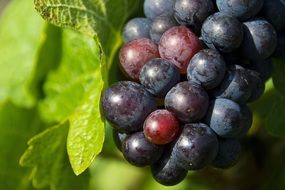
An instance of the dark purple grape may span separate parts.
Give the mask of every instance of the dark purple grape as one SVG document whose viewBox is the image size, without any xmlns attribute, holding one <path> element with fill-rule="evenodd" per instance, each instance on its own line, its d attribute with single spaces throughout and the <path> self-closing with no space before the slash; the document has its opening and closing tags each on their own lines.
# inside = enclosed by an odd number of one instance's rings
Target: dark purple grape
<svg viewBox="0 0 285 190">
<path fill-rule="evenodd" d="M 258 100 L 263 94 L 265 90 L 265 84 L 263 80 L 261 78 L 259 73 L 253 70 L 247 70 L 249 81 L 251 89 L 251 95 L 248 101 L 248 102 L 252 102 Z"/>
<path fill-rule="evenodd" d="M 191 60 L 187 70 L 187 77 L 189 81 L 192 81 L 198 83 L 202 86 L 207 89 L 211 89 L 216 87 L 220 84 L 223 79 L 226 72 L 226 64 L 222 56 L 216 50 L 206 49 L 202 50 L 196 54 L 195 55 Z"/>
<path fill-rule="evenodd" d="M 144 3 L 144 12 L 146 17 L 152 19 L 153 19 L 158 16 L 163 15 L 167 15 L 172 16 L 173 14 L 173 9 L 175 1 L 176 0 L 145 0 Z"/>
<path fill-rule="evenodd" d="M 198 121 L 204 117 L 207 111 L 209 103 L 209 98 L 207 92 L 199 85 L 193 82 L 190 82 L 187 81 L 179 83 L 168 92 L 165 98 L 165 105 L 166 109 L 174 113 L 179 120 L 186 123 Z"/>
<path fill-rule="evenodd" d="M 236 18 L 225 15 L 222 13 L 218 12 L 208 17 L 204 23 L 203 24 L 201 33 L 204 41 L 208 47 L 212 49 L 216 49 L 223 52 L 230 52 L 238 48 L 240 45 L 242 41 L 243 37 L 243 30 L 242 25 Z"/>
<path fill-rule="evenodd" d="M 283 0 L 264 0 L 264 4 L 262 12 L 263 15 L 262 16 L 266 19 L 273 24 L 273 25 L 277 30 L 281 30 L 285 29 L 285 1 Z"/>
<path fill-rule="evenodd" d="M 200 41 L 198 37 L 186 27 L 184 26 L 176 26 L 178 27 L 173 27 L 166 31 L 161 38 L 159 46 L 159 52 L 161 57 L 165 59 L 169 60 L 175 64 L 180 70 L 181 73 L 186 73 L 187 67 L 191 59 L 196 53 L 202 49 L 202 46 Z"/>
<path fill-rule="evenodd" d="M 178 25 L 178 24 L 173 17 L 174 16 L 166 16 L 162 15 L 155 18 L 152 23 L 150 30 L 150 36 L 152 40 L 153 41 L 158 44 L 160 40 L 162 35 L 169 29 L 173 27 Z"/>
<path fill-rule="evenodd" d="M 180 80 L 180 76 L 179 69 L 172 63 L 166 60 L 158 58 L 151 60 L 144 65 L 141 71 L 140 76 L 140 83 L 145 86 L 146 89 L 153 94 L 160 97 L 164 97 L 171 88 L 177 84 Z"/>
<path fill-rule="evenodd" d="M 116 129 L 122 132 L 131 132 L 135 131 L 142 130 L 143 124 L 144 121 L 149 114 L 156 109 L 155 101 L 154 99 L 147 90 L 145 90 L 143 86 L 137 83 L 129 81 L 122 81 L 113 85 L 104 92 L 102 99 L 102 109 L 105 117 L 109 121 L 116 127 Z"/>
<path fill-rule="evenodd" d="M 124 156 L 127 161 L 133 165 L 140 167 L 142 167 L 153 164 L 158 161 L 158 160 L 161 156 L 163 152 L 163 146 L 161 146 L 153 144 L 146 139 L 143 133 L 144 132 L 138 132 L 128 136 L 123 143 L 122 147 L 122 151 Z"/>
<path fill-rule="evenodd" d="M 175 185 L 179 183 L 185 178 L 187 174 L 187 170 L 184 169 L 178 166 L 177 160 L 173 157 L 172 158 L 172 153 L 173 147 L 169 146 L 170 147 L 166 147 L 164 153 L 158 162 L 151 166 L 151 170 L 153 178 L 159 183 L 163 185 L 170 186 Z"/>
<path fill-rule="evenodd" d="M 244 126 L 241 130 L 241 131 L 238 135 L 237 137 L 239 138 L 243 138 L 247 134 L 251 127 L 253 120 L 253 115 L 251 110 L 244 104 L 245 105 L 240 105 L 241 107 L 241 112 L 243 119 L 243 126 Z"/>
<path fill-rule="evenodd" d="M 242 131 L 247 130 L 249 129 L 252 123 L 252 116 L 250 112 L 249 113 L 246 106 L 241 106 L 231 100 L 222 98 L 220 98 L 211 102 L 211 104 L 207 114 L 205 118 L 205 122 L 221 137 L 226 138 L 231 138 L 238 137 L 241 133 Z"/>
<path fill-rule="evenodd" d="M 166 110 L 162 109 L 163 110 L 157 110 L 151 113 L 147 118 L 144 123 L 144 134 L 147 139 L 151 142 L 155 144 L 167 144 L 171 142 L 176 139 L 180 132 L 180 124 L 178 120 L 174 115 L 174 114 Z"/>
<path fill-rule="evenodd" d="M 211 91 L 212 96 L 213 95 L 217 98 L 227 98 L 239 103 L 244 103 L 250 98 L 251 94 L 251 88 L 249 82 L 249 78 L 246 69 L 239 65 L 232 65 L 230 66 L 229 66 L 228 70 L 221 84 L 216 88 Z"/>
<path fill-rule="evenodd" d="M 145 38 L 141 38 L 129 42 L 122 47 L 119 54 L 120 63 L 121 68 L 125 75 L 134 80 L 138 80 L 139 79 L 139 75 L 142 68 L 149 60 L 160 57 L 159 56 L 159 54 L 157 45 L 149 39 Z"/>
<path fill-rule="evenodd" d="M 113 139 L 117 148 L 118 148 L 118 150 L 122 151 L 122 144 L 124 140 L 128 137 L 128 134 L 124 133 L 122 133 L 118 131 L 115 129 L 113 129 Z"/>
<path fill-rule="evenodd" d="M 259 73 L 260 78 L 265 82 L 266 81 L 271 77 L 273 69 L 272 60 L 273 59 L 265 59 L 267 60 L 259 61 L 253 61 L 249 64 L 245 65 L 246 68 L 253 70 Z"/>
<path fill-rule="evenodd" d="M 241 152 L 241 145 L 239 141 L 235 139 L 219 139 L 219 150 L 217 155 L 215 159 L 212 164 L 215 167 L 224 169 L 229 168 L 235 165 L 237 162 L 240 156 Z"/>
<path fill-rule="evenodd" d="M 206 18 L 214 12 L 214 6 L 212 0 L 176 0 L 176 2 L 174 6 L 174 15 L 176 19 L 179 24 L 188 26 L 189 27 L 194 31 L 200 33 L 200 30 L 202 25 Z"/>
<path fill-rule="evenodd" d="M 135 39 L 144 38 L 150 38 L 149 31 L 150 31 L 151 23 L 152 23 L 150 19 L 144 18 L 133 18 L 135 19 L 131 19 L 125 26 L 123 32 L 123 37 L 125 42 L 127 42 L 131 41 Z"/>
<path fill-rule="evenodd" d="M 181 167 L 188 170 L 196 170 L 201 169 L 214 160 L 217 154 L 218 150 L 218 140 L 216 134 L 206 125 L 202 123 L 198 123 L 196 124 L 188 124 L 184 125 L 183 130 L 180 136 L 176 142 L 173 148 L 173 157 L 177 159 L 177 164 Z"/>
<path fill-rule="evenodd" d="M 246 20 L 256 15 L 262 8 L 264 1 L 265 0 L 219 0 L 215 1 L 217 2 L 218 9 L 223 13 L 230 16 L 236 17 L 242 20 Z"/>
<path fill-rule="evenodd" d="M 263 60 L 267 58 L 271 55 L 272 55 L 275 50 L 277 43 L 277 35 L 275 30 L 271 24 L 265 20 L 261 19 L 256 19 L 250 20 L 248 21 L 243 23 L 244 27 L 244 38 L 241 47 L 241 52 L 243 56 L 251 60 Z"/>
<path fill-rule="evenodd" d="M 285 31 L 284 31 L 277 33 L 277 38 L 278 36 L 277 41 L 278 39 L 277 43 L 277 46 L 273 56 L 276 57 L 285 58 Z"/>
</svg>

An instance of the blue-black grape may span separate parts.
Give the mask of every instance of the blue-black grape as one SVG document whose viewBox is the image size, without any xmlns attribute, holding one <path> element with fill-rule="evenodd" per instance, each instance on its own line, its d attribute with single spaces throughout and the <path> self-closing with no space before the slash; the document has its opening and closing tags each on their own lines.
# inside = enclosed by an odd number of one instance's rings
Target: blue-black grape
<svg viewBox="0 0 285 190">
<path fill-rule="evenodd" d="M 176 19 L 179 24 L 188 26 L 189 27 L 194 31 L 199 33 L 202 25 L 205 19 L 214 12 L 214 6 L 212 0 L 176 0 L 174 7 L 174 15 Z"/>
<path fill-rule="evenodd" d="M 211 91 L 212 95 L 218 98 L 227 98 L 239 103 L 244 103 L 250 98 L 251 94 L 251 88 L 248 75 L 246 69 L 239 65 L 232 65 L 230 66 L 229 66 L 228 70 L 221 84 L 216 88 Z"/>
<path fill-rule="evenodd" d="M 159 16 L 154 19 L 151 25 L 150 32 L 150 34 L 151 40 L 158 44 L 164 32 L 165 32 L 169 29 L 173 27 L 178 25 L 178 24 L 175 20 L 173 16 L 169 16 L 161 15 L 163 16 Z"/>
<path fill-rule="evenodd" d="M 164 152 L 161 158 L 155 164 L 151 166 L 151 170 L 153 178 L 158 182 L 163 185 L 170 186 L 175 185 L 179 183 L 185 178 L 187 174 L 187 170 L 184 169 L 179 166 L 177 161 L 172 155 L 172 153 L 173 147 L 169 146 L 167 147 L 166 147 Z"/>
<path fill-rule="evenodd" d="M 235 139 L 219 139 L 219 150 L 217 155 L 215 159 L 212 164 L 215 167 L 224 169 L 229 168 L 235 165 L 237 162 L 240 156 L 241 152 L 241 145 L 239 141 Z"/>
<path fill-rule="evenodd" d="M 217 154 L 218 150 L 218 140 L 216 135 L 211 128 L 206 125 L 202 123 L 197 123 L 193 124 L 187 124 L 183 126 L 183 129 L 181 134 L 175 143 L 173 150 L 173 157 L 177 159 L 177 164 L 181 167 L 188 170 L 196 170 L 201 169 L 214 160 Z"/>
<path fill-rule="evenodd" d="M 257 61 L 252 61 L 250 64 L 244 65 L 246 68 L 253 70 L 259 73 L 260 78 L 265 82 L 266 81 L 271 77 L 273 69 L 272 59 L 265 59 L 267 60 Z"/>
<path fill-rule="evenodd" d="M 243 30 L 242 25 L 236 18 L 229 16 L 226 15 L 222 13 L 218 12 L 208 17 L 204 23 L 203 24 L 201 33 L 202 35 L 203 40 L 209 48 L 214 49 L 216 49 L 223 52 L 230 52 L 238 48 L 239 48 L 243 38 Z"/>
<path fill-rule="evenodd" d="M 166 109 L 174 113 L 179 120 L 186 123 L 198 121 L 204 117 L 207 111 L 209 103 L 209 98 L 207 92 L 199 85 L 193 82 L 188 81 L 184 81 L 184 82 L 179 83 L 170 90 L 167 94 L 165 98 L 165 105 Z"/>
<path fill-rule="evenodd" d="M 144 18 L 135 18 L 128 21 L 128 22 L 125 26 L 123 32 L 123 37 L 125 42 L 127 42 L 131 41 L 135 39 L 144 38 L 150 38 L 149 31 L 150 33 L 151 23 L 152 23 L 150 19 Z"/>
<path fill-rule="evenodd" d="M 118 131 L 115 129 L 113 129 L 113 139 L 118 150 L 122 151 L 122 144 L 124 140 L 128 137 L 128 134 L 124 133 L 122 133 Z"/>
<path fill-rule="evenodd" d="M 253 70 L 249 70 L 248 68 L 247 72 L 251 89 L 251 95 L 249 99 L 248 98 L 248 102 L 252 102 L 258 100 L 263 94 L 265 90 L 265 84 L 263 80 L 261 78 L 259 73 Z"/>
<path fill-rule="evenodd" d="M 177 84 L 180 80 L 180 73 L 178 68 L 172 63 L 166 60 L 158 58 L 151 60 L 144 65 L 140 73 L 140 83 L 145 86 L 146 89 L 154 95 L 161 97 L 164 97 L 171 88 Z"/>
<path fill-rule="evenodd" d="M 285 29 L 285 1 L 283 0 L 264 0 L 264 5 L 262 11 L 262 16 L 266 19 L 273 24 L 273 25 L 277 30 L 281 30 Z"/>
<path fill-rule="evenodd" d="M 129 81 L 122 81 L 113 85 L 104 92 L 102 99 L 102 108 L 104 115 L 106 119 L 113 123 L 117 130 L 124 132 L 131 132 L 135 131 L 142 130 L 144 121 L 149 114 L 156 109 L 156 105 L 154 99 L 147 90 L 145 90 L 143 86 L 137 83 Z"/>
<path fill-rule="evenodd" d="M 218 0 L 216 1 L 219 11 L 230 16 L 236 17 L 242 20 L 246 20 L 256 15 L 261 9 L 263 5 L 264 1 L 265 0 Z"/>
<path fill-rule="evenodd" d="M 161 156 L 163 152 L 163 146 L 153 144 L 146 139 L 143 133 L 144 132 L 139 132 L 131 134 L 127 137 L 123 143 L 122 147 L 122 151 L 124 156 L 127 161 L 133 165 L 140 167 L 141 167 L 153 164 L 158 161 L 158 160 Z"/>
<path fill-rule="evenodd" d="M 278 32 L 277 35 L 278 38 L 277 45 L 276 49 L 274 53 L 274 57 L 278 57 L 285 58 L 285 31 L 281 31 L 283 32 Z"/>
<path fill-rule="evenodd" d="M 225 61 L 218 51 L 209 49 L 204 49 L 206 50 L 202 50 L 196 54 L 195 55 L 191 60 L 187 70 L 187 77 L 189 81 L 192 81 L 198 83 L 206 89 L 211 89 L 216 87 L 220 84 L 223 79 L 226 72 L 226 65 Z"/>
<path fill-rule="evenodd" d="M 232 138 L 241 136 L 241 133 L 248 130 L 251 126 L 252 122 L 252 116 L 251 112 L 248 111 L 246 106 L 241 106 L 233 101 L 228 99 L 220 98 L 219 99 L 213 100 L 210 105 L 208 112 L 205 118 L 205 120 L 206 124 L 210 126 L 216 133 L 219 136 L 225 138 Z"/>
<path fill-rule="evenodd" d="M 241 51 L 243 56 L 251 60 L 257 61 L 266 59 L 267 58 L 271 55 L 272 55 L 275 50 L 277 43 L 277 36 L 276 32 L 274 28 L 270 23 L 263 19 L 258 18 L 256 19 L 250 20 L 243 23 L 244 29 L 244 38 L 241 47 Z"/>
<path fill-rule="evenodd" d="M 251 127 L 253 120 L 253 116 L 252 112 L 249 108 L 249 107 L 244 104 L 240 105 L 241 109 L 241 113 L 243 118 L 243 128 L 242 126 L 241 131 L 237 136 L 238 138 L 242 138 L 247 135 L 247 134 Z"/>
<path fill-rule="evenodd" d="M 146 17 L 152 19 L 153 19 L 158 16 L 165 15 L 173 16 L 173 9 L 175 1 L 176 0 L 145 0 L 144 3 L 144 12 Z"/>
</svg>

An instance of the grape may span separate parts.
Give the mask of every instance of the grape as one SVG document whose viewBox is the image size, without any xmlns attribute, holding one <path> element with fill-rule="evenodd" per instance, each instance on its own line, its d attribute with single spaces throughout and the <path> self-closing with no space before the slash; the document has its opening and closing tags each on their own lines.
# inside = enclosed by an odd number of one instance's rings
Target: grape
<svg viewBox="0 0 285 190">
<path fill-rule="evenodd" d="M 131 41 L 135 39 L 144 38 L 150 38 L 149 33 L 152 21 L 146 18 L 135 18 L 131 20 L 125 25 L 123 32 L 123 37 L 125 42 L 127 42 Z"/>
<path fill-rule="evenodd" d="M 283 0 L 264 0 L 264 4 L 262 12 L 264 18 L 268 20 L 269 22 L 273 24 L 273 25 L 277 30 L 281 30 L 285 29 L 285 19 L 284 21 L 285 15 L 285 1 Z"/>
<path fill-rule="evenodd" d="M 214 12 L 214 8 L 212 0 L 177 0 L 174 6 L 174 15 L 179 24 L 189 26 L 192 30 L 196 32 L 200 31 L 202 24 L 206 18 Z"/>
<path fill-rule="evenodd" d="M 198 83 L 202 86 L 207 89 L 211 89 L 216 87 L 220 84 L 223 79 L 226 72 L 226 64 L 223 58 L 216 50 L 207 49 L 203 50 L 202 50 L 195 55 L 191 60 L 187 70 L 187 76 L 188 80 L 193 81 Z"/>
<path fill-rule="evenodd" d="M 158 16 L 153 20 L 150 31 L 150 36 L 152 40 L 153 41 L 158 44 L 164 32 L 165 32 L 169 29 L 177 25 L 177 23 L 173 17 L 174 16 Z"/>
<path fill-rule="evenodd" d="M 256 15 L 261 9 L 263 5 L 264 1 L 265 0 L 217 0 L 217 5 L 219 10 L 223 13 L 230 16 L 236 17 L 242 20 L 246 20 Z"/>
<path fill-rule="evenodd" d="M 137 39 L 129 42 L 123 46 L 121 50 L 119 55 L 121 67 L 124 73 L 130 78 L 134 80 L 138 80 L 139 78 L 139 74 L 144 64 L 148 61 L 154 58 L 158 58 L 159 56 L 157 45 L 150 40 L 146 38 L 140 38 L 142 39 Z"/>
<path fill-rule="evenodd" d="M 158 58 L 151 60 L 144 65 L 141 71 L 139 79 L 140 79 L 140 83 L 145 86 L 146 89 L 153 94 L 160 97 L 164 97 L 169 90 L 180 81 L 180 76 L 179 69 L 173 64 L 166 60 Z"/>
<path fill-rule="evenodd" d="M 241 51 L 243 56 L 251 60 L 263 60 L 269 57 L 275 50 L 277 43 L 277 35 L 275 30 L 271 24 L 270 23 L 263 19 L 254 19 L 243 23 L 244 25 L 244 39 L 241 46 Z"/>
<path fill-rule="evenodd" d="M 173 8 L 175 1 L 176 0 L 145 0 L 144 3 L 144 13 L 147 18 L 153 19 L 158 16 L 163 15 L 169 15 L 169 16 L 173 15 Z"/>
<path fill-rule="evenodd" d="M 142 130 L 143 124 L 144 121 L 149 114 L 156 109 L 155 101 L 148 91 L 144 89 L 142 85 L 129 81 L 122 81 L 113 85 L 104 92 L 102 99 L 102 108 L 104 115 L 108 121 L 110 121 L 119 131 L 124 132 L 131 132 L 135 131 Z"/>
<path fill-rule="evenodd" d="M 202 123 L 197 123 L 195 124 L 186 124 L 183 128 L 182 132 L 180 136 L 176 142 L 173 149 L 173 155 L 177 160 L 177 164 L 183 168 L 189 170 L 196 170 L 201 169 L 214 160 L 217 154 L 218 150 L 218 140 L 216 134 L 206 125 Z"/>
<path fill-rule="evenodd" d="M 241 106 L 231 100 L 222 98 L 220 98 L 211 102 L 208 112 L 205 118 L 205 123 L 211 127 L 220 137 L 227 138 L 231 138 L 239 136 L 242 131 L 245 130 L 247 131 L 250 128 L 252 120 L 252 115 L 245 109 L 249 109 L 245 106 Z"/>
<path fill-rule="evenodd" d="M 224 169 L 229 168 L 235 165 L 237 162 L 239 158 L 241 151 L 241 146 L 239 141 L 235 139 L 219 139 L 219 150 L 217 155 L 214 161 L 213 162 L 213 166 L 217 167 L 218 168 L 222 168 Z"/>
<path fill-rule="evenodd" d="M 155 144 L 167 144 L 171 142 L 176 138 L 180 131 L 180 126 L 179 122 L 174 115 L 170 112 L 166 110 L 157 110 L 153 112 L 147 117 L 147 118 L 144 123 L 144 133 L 146 138 L 151 142 Z"/>
<path fill-rule="evenodd" d="M 240 105 L 241 108 L 241 112 L 243 120 L 243 126 L 245 127 L 241 128 L 241 132 L 237 135 L 238 138 L 242 138 L 247 134 L 251 127 L 253 120 L 253 115 L 250 109 L 245 105 Z"/>
<path fill-rule="evenodd" d="M 285 31 L 277 33 L 278 38 L 277 45 L 276 49 L 274 53 L 274 56 L 279 57 L 285 58 Z"/>
<path fill-rule="evenodd" d="M 249 83 L 251 87 L 251 95 L 248 101 L 251 102 L 258 100 L 263 94 L 265 90 L 265 85 L 264 81 L 260 78 L 260 74 L 258 72 L 251 70 L 247 70 L 247 71 L 249 78 Z"/>
<path fill-rule="evenodd" d="M 219 87 L 216 88 L 211 91 L 211 94 L 218 98 L 227 98 L 239 103 L 244 103 L 250 98 L 251 94 L 251 87 L 249 84 L 249 78 L 246 69 L 241 66 L 237 65 L 231 65 L 228 70 L 223 81 L 222 82 Z"/>
<path fill-rule="evenodd" d="M 260 78 L 265 82 L 266 81 L 271 77 L 273 69 L 272 60 L 273 59 L 265 59 L 267 60 L 259 61 L 254 61 L 247 65 L 245 66 L 249 69 L 255 70 L 255 71 L 259 73 Z"/>
<path fill-rule="evenodd" d="M 175 185 L 179 183 L 185 178 L 187 174 L 187 170 L 186 170 L 182 168 L 177 165 L 177 160 L 173 157 L 172 156 L 172 147 L 167 147 L 164 152 L 162 156 L 158 162 L 151 166 L 151 170 L 153 178 L 158 182 L 161 184 L 168 186 L 170 186 Z"/>
<path fill-rule="evenodd" d="M 241 24 L 236 18 L 225 15 L 222 13 L 218 12 L 208 17 L 202 26 L 202 30 L 201 33 L 204 41 L 208 47 L 212 49 L 216 49 L 223 52 L 230 52 L 238 48 L 240 45 L 242 41 L 243 37 L 243 29 Z"/>
<path fill-rule="evenodd" d="M 122 144 L 124 140 L 128 137 L 128 134 L 124 133 L 122 133 L 118 131 L 115 129 L 113 129 L 113 139 L 117 148 L 118 148 L 118 150 L 122 151 Z"/>
<path fill-rule="evenodd" d="M 179 83 L 168 92 L 165 98 L 165 105 L 166 109 L 174 113 L 179 120 L 186 123 L 190 122 L 194 122 L 199 120 L 203 118 L 207 111 L 209 103 L 209 98 L 207 92 L 199 85 L 193 82 L 190 82 L 187 81 Z"/>
<path fill-rule="evenodd" d="M 176 26 L 178 27 L 173 27 L 165 32 L 161 38 L 159 46 L 159 52 L 161 57 L 165 59 L 169 60 L 175 64 L 180 70 L 181 73 L 186 73 L 187 67 L 191 59 L 198 51 L 202 49 L 202 46 L 200 41 L 198 37 L 186 27 L 184 26 Z"/>
<path fill-rule="evenodd" d="M 156 145 L 149 142 L 145 137 L 143 133 L 144 132 L 138 132 L 132 134 L 123 142 L 122 149 L 123 154 L 126 160 L 133 165 L 140 167 L 141 167 L 153 164 L 159 159 L 163 152 L 163 146 Z"/>
</svg>

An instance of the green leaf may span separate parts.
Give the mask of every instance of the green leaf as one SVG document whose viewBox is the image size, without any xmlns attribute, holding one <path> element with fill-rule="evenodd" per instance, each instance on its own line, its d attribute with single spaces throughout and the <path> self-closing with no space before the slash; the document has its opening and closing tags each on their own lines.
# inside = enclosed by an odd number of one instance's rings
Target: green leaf
<svg viewBox="0 0 285 190">
<path fill-rule="evenodd" d="M 97 43 L 91 38 L 87 36 L 84 36 L 70 30 L 64 30 L 62 37 L 62 55 L 60 65 L 58 69 L 49 73 L 48 77 L 44 85 L 44 90 L 46 97 L 40 104 L 40 111 L 43 118 L 49 122 L 61 122 L 69 117 L 81 103 L 84 96 L 90 89 L 94 81 L 99 79 L 97 75 L 101 75 L 100 71 L 101 67 L 100 50 Z M 99 92 L 103 89 L 100 82 L 97 88 Z"/>
<path fill-rule="evenodd" d="M 9 99 L 14 103 L 21 106 L 30 107 L 35 104 L 35 98 L 28 88 L 29 82 L 35 66 L 37 57 L 38 49 L 44 41 L 43 35 L 41 35 L 45 25 L 45 22 L 37 15 L 32 2 L 24 0 L 15 0 L 10 3 L 3 14 L 0 19 L 0 85 L 0 102 L 3 102 Z"/>
<path fill-rule="evenodd" d="M 35 0 L 35 5 L 37 10 L 41 15 L 45 19 L 50 22 L 58 26 L 72 28 L 79 31 L 92 36 L 98 35 L 105 54 L 108 58 L 108 62 L 111 63 L 118 47 L 122 44 L 121 33 L 121 29 L 124 23 L 131 13 L 133 13 L 140 6 L 143 1 L 139 0 L 72 0 L 68 1 L 64 0 Z"/>
<path fill-rule="evenodd" d="M 59 125 L 48 129 L 32 138 L 28 143 L 29 147 L 23 155 L 20 161 L 20 165 L 28 167 L 33 167 L 32 177 L 33 181 L 33 185 L 37 188 L 42 188 L 49 185 L 52 190 L 63 190 L 78 189 L 87 190 L 89 185 L 89 174 L 87 172 L 80 176 L 75 176 L 69 164 L 66 149 L 66 141 L 68 130 L 68 123 L 66 122 Z"/>
<path fill-rule="evenodd" d="M 67 147 L 69 158 L 71 162 L 75 174 L 79 175 L 91 165 L 94 158 L 101 152 L 104 141 L 104 137 L 105 133 L 104 128 L 104 122 L 100 115 L 100 101 L 101 91 L 103 86 L 103 82 L 100 76 L 100 70 L 97 70 L 97 73 L 94 73 L 95 78 L 94 79 L 93 86 L 91 86 L 91 90 L 87 93 L 83 100 L 83 104 L 78 108 L 70 118 L 70 128 L 68 136 Z"/>
<path fill-rule="evenodd" d="M 285 137 L 285 115 L 285 100 L 283 95 L 283 97 L 279 96 L 273 103 L 272 101 L 272 109 L 269 110 L 268 115 L 266 121 L 266 126 L 269 132 L 275 136 L 284 137 Z"/>
<path fill-rule="evenodd" d="M 18 189 L 25 190 L 29 190 L 33 189 L 29 179 L 30 169 L 20 167 L 19 162 L 20 157 L 26 148 L 26 143 L 28 139 L 38 132 L 41 128 L 45 127 L 40 121 L 37 114 L 35 109 L 27 109 L 19 108 L 12 104 L 8 102 L 0 106 L 0 166 L 0 177 L 1 189 L 10 190 L 14 190 Z"/>
<path fill-rule="evenodd" d="M 273 63 L 274 68 L 273 73 L 272 79 L 273 79 L 274 86 L 285 98 L 285 60 L 279 59 L 275 59 Z M 285 107 L 284 110 L 285 112 Z"/>
<path fill-rule="evenodd" d="M 41 35 L 44 40 L 43 41 L 42 45 L 39 49 L 36 66 L 31 76 L 32 76 L 29 86 L 30 90 L 37 99 L 43 98 L 44 95 L 43 90 L 43 85 L 47 76 L 48 73 L 52 70 L 56 69 L 60 63 L 61 57 L 62 44 L 61 40 L 62 36 L 62 32 L 61 29 L 50 24 L 46 25 L 45 33 Z"/>
<path fill-rule="evenodd" d="M 75 174 L 79 175 L 88 168 L 94 159 L 101 151 L 104 140 L 104 122 L 101 117 L 100 108 L 100 99 L 102 90 L 104 86 L 102 71 L 103 67 L 101 67 L 103 61 L 101 57 L 100 49 L 98 43 L 92 38 L 80 34 L 70 30 L 64 30 L 62 38 L 62 55 L 60 67 L 55 71 L 50 73 L 45 84 L 45 91 L 46 97 L 40 105 L 40 110 L 41 114 L 46 121 L 51 122 L 61 122 L 66 120 L 70 120 L 70 128 L 67 141 L 67 148 L 70 161 Z"/>
</svg>

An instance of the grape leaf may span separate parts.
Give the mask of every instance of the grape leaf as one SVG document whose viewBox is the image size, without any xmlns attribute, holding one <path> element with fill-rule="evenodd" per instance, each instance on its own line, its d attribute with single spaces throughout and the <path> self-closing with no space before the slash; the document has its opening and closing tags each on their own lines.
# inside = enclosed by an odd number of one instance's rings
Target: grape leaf
<svg viewBox="0 0 285 190">
<path fill-rule="evenodd" d="M 0 166 L 0 177 L 1 189 L 10 190 L 20 189 L 23 190 L 28 190 L 33 189 L 31 184 L 29 180 L 29 176 L 30 170 L 26 168 L 21 168 L 19 164 L 19 160 L 21 155 L 26 148 L 26 144 L 27 140 L 37 133 L 41 129 L 46 126 L 40 121 L 35 109 L 31 109 L 19 108 L 9 102 L 7 102 L 0 106 Z"/>
<path fill-rule="evenodd" d="M 279 59 L 275 59 L 273 63 L 274 63 L 273 65 L 274 67 L 272 79 L 273 79 L 274 86 L 285 98 L 285 60 Z M 285 108 L 284 109 L 285 111 Z"/>
<path fill-rule="evenodd" d="M 62 54 L 61 63 L 58 69 L 50 73 L 45 84 L 45 90 L 46 98 L 40 103 L 40 110 L 41 114 L 46 121 L 51 122 L 60 122 L 66 120 L 70 120 L 70 128 L 67 141 L 67 148 L 70 161 L 75 174 L 79 174 L 88 168 L 94 159 L 101 151 L 104 140 L 104 122 L 101 117 L 100 110 L 100 100 L 101 92 L 104 86 L 103 78 L 101 74 L 102 67 L 101 66 L 102 60 L 98 43 L 88 36 L 84 36 L 76 32 L 69 30 L 64 30 L 62 37 Z"/>
<path fill-rule="evenodd" d="M 35 0 L 35 5 L 37 10 L 41 15 L 44 19 L 58 26 L 72 28 L 79 31 L 92 36 L 98 35 L 99 39 L 109 63 L 112 63 L 113 58 L 118 48 L 122 43 L 121 34 L 121 30 L 122 26 L 131 13 L 135 11 L 143 1 L 139 0 L 135 1 L 136 0 L 72 0 L 68 1 L 64 0 Z"/>
<path fill-rule="evenodd" d="M 32 176 L 33 181 L 33 185 L 37 188 L 42 188 L 49 185 L 51 190 L 61 190 L 80 189 L 85 190 L 89 188 L 89 173 L 85 172 L 83 175 L 79 176 L 74 175 L 70 166 L 66 150 L 66 140 L 68 132 L 68 122 L 63 123 L 48 129 L 41 133 L 33 137 L 28 143 L 29 146 L 21 158 L 20 163 L 23 166 L 29 167 L 33 167 Z"/>
<path fill-rule="evenodd" d="M 0 102 L 3 102 L 9 99 L 14 103 L 21 106 L 30 107 L 35 104 L 35 98 L 28 88 L 30 78 L 32 75 L 36 62 L 38 49 L 44 41 L 42 32 L 46 23 L 37 15 L 32 2 L 24 0 L 11 1 L 11 2 L 5 10 L 0 19 L 0 85 Z"/>
<path fill-rule="evenodd" d="M 103 82 L 100 77 L 100 70 L 97 69 L 97 73 L 94 73 L 95 78 L 90 90 L 83 99 L 83 104 L 79 106 L 71 117 L 70 115 L 70 128 L 68 136 L 67 145 L 68 154 L 75 174 L 79 175 L 81 173 L 90 166 L 93 160 L 101 151 L 104 141 L 104 137 L 105 133 L 104 128 L 104 122 L 100 115 L 100 100 L 101 92 L 100 87 L 103 88 Z"/>
<path fill-rule="evenodd" d="M 49 71 L 53 70 L 57 68 L 60 62 L 61 58 L 61 41 L 62 33 L 61 29 L 50 24 L 46 25 L 45 33 L 43 34 L 42 35 L 44 39 L 43 42 L 42 46 L 39 48 L 39 52 L 37 56 L 37 62 L 34 69 L 31 79 L 29 83 L 29 88 L 30 90 L 37 99 L 41 99 L 44 95 L 43 90 L 43 85 Z"/>
</svg>

